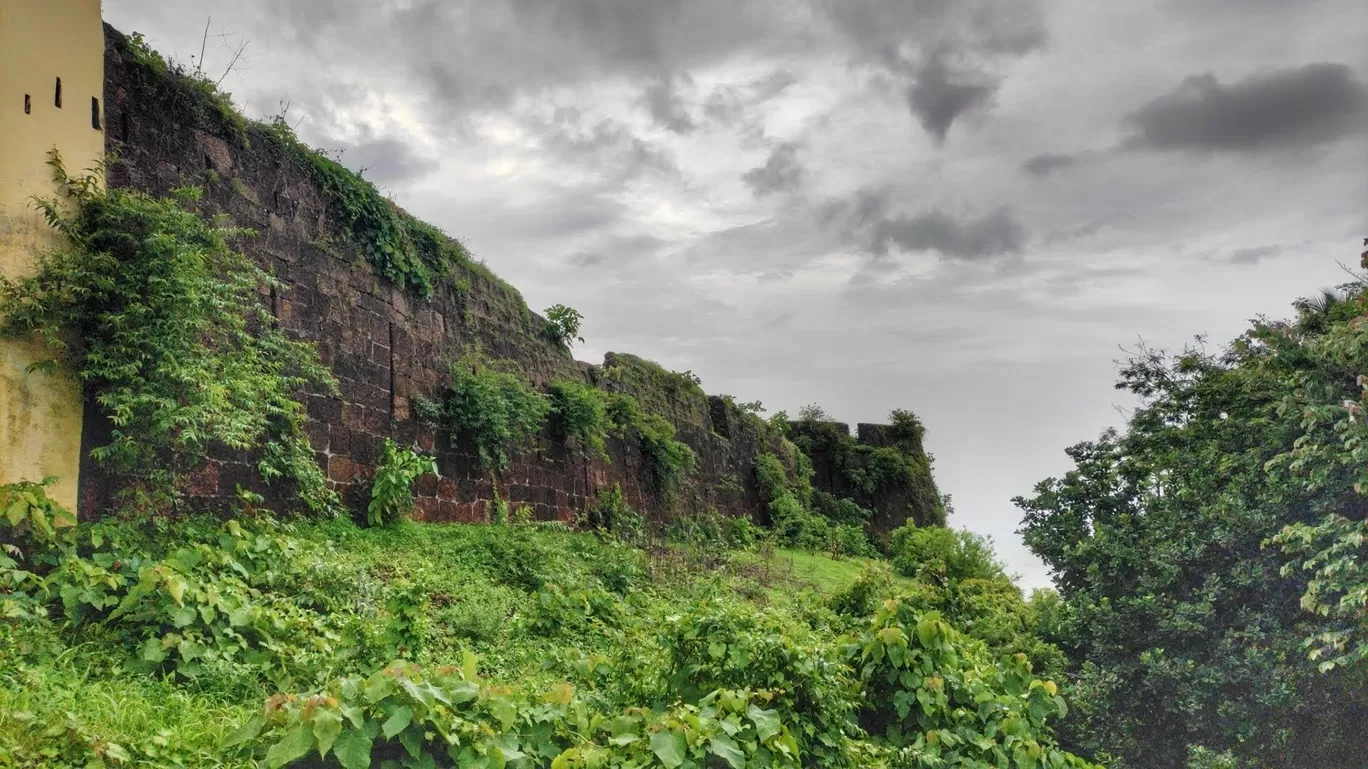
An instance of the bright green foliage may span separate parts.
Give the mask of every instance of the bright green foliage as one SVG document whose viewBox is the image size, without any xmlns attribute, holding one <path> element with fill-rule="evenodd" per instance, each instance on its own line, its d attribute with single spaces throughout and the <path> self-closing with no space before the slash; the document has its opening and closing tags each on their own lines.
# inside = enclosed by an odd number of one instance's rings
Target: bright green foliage
<svg viewBox="0 0 1368 769">
<path fill-rule="evenodd" d="M 1063 477 L 1040 482 L 1033 497 L 1016 501 L 1025 511 L 1025 542 L 1049 564 L 1065 604 L 1063 642 L 1074 671 L 1075 715 L 1063 726 L 1069 738 L 1092 752 L 1116 755 L 1115 766 L 1182 766 L 1191 746 L 1226 753 L 1241 767 L 1355 766 L 1368 749 L 1361 711 L 1350 706 L 1368 686 L 1368 667 L 1354 651 L 1363 632 L 1362 545 L 1364 455 L 1361 418 L 1365 299 L 1356 287 L 1345 300 L 1303 307 L 1294 322 L 1259 321 L 1219 355 L 1198 347 L 1173 356 L 1142 349 L 1123 370 L 1120 386 L 1143 400 L 1125 430 L 1067 450 L 1077 466 Z M 1287 570 L 1282 551 L 1267 544 L 1271 538 L 1300 558 Z"/>
<path fill-rule="evenodd" d="M 546 309 L 546 332 L 548 337 L 557 344 L 569 350 L 575 340 L 583 343 L 584 339 L 578 335 L 583 316 L 575 309 L 562 304 L 556 304 Z"/>
<path fill-rule="evenodd" d="M 1005 576 L 1004 568 L 994 553 L 990 542 L 982 536 L 966 530 L 953 530 L 941 527 L 919 527 L 908 524 L 892 532 L 890 547 L 894 569 L 905 576 L 915 578 L 930 584 L 942 584 L 973 579 L 991 579 Z"/>
<path fill-rule="evenodd" d="M 387 438 L 383 446 L 380 465 L 377 467 L 368 508 L 368 523 L 373 526 L 394 522 L 411 512 L 413 505 L 413 483 L 424 474 L 435 474 L 437 470 L 436 460 L 432 457 L 419 454 L 408 448 L 402 448 Z"/>
<path fill-rule="evenodd" d="M 591 529 L 604 532 L 615 537 L 631 541 L 637 538 L 642 532 L 644 524 L 644 517 L 629 506 L 622 492 L 620 484 L 615 484 L 605 493 L 600 495 L 599 499 L 586 512 L 585 521 Z"/>
<path fill-rule="evenodd" d="M 861 722 L 871 733 L 880 734 L 900 750 L 893 763 L 898 766 L 1088 767 L 1092 764 L 1062 751 L 1049 734 L 1046 722 L 1068 712 L 1054 682 L 1035 679 L 1024 655 L 994 661 L 982 648 L 966 641 L 935 612 L 918 614 L 902 601 L 890 600 L 875 613 L 869 629 L 849 651 L 865 685 Z"/>
<path fill-rule="evenodd" d="M 608 413 L 608 395 L 601 390 L 577 381 L 564 380 L 551 383 L 550 388 L 550 419 L 553 430 L 563 438 L 573 438 L 577 440 L 581 449 L 585 454 L 606 460 L 605 437 L 612 428 Z"/>
<path fill-rule="evenodd" d="M 779 445 L 791 451 L 796 469 L 792 478 L 779 456 L 765 452 L 757 457 L 755 468 L 756 480 L 767 506 L 771 526 L 780 544 L 812 552 L 824 551 L 836 556 L 873 556 L 874 550 L 860 520 L 836 520 L 813 510 L 812 501 L 819 496 L 825 502 L 834 498 L 813 492 L 810 480 L 812 469 L 806 457 L 784 438 Z M 838 502 L 827 506 L 843 513 L 849 511 Z M 841 500 L 853 506 L 853 502 Z"/>
<path fill-rule="evenodd" d="M 112 441 L 93 450 L 93 457 L 140 482 L 146 500 L 166 502 L 186 472 L 196 468 L 215 444 L 241 452 L 260 451 L 259 472 L 266 481 L 283 478 L 297 484 L 302 501 L 316 512 L 337 507 L 302 430 L 304 412 L 294 394 L 306 386 L 330 390 L 336 385 L 311 344 L 289 340 L 260 301 L 259 291 L 276 282 L 227 243 L 241 232 L 216 227 L 191 209 L 198 191 L 184 189 L 178 199 L 159 199 L 122 189 L 104 190 L 96 174 L 70 178 L 55 154 L 51 162 L 57 181 L 79 207 L 71 214 L 53 199 L 39 204 L 50 225 L 67 238 L 67 246 L 40 256 L 34 275 L 12 282 L 0 278 L 0 330 L 11 336 L 37 336 L 57 354 L 56 363 L 68 370 L 94 399 L 112 426 Z"/>
<path fill-rule="evenodd" d="M 676 428 L 667 420 L 655 414 L 645 416 L 637 426 L 641 447 L 656 486 L 667 497 L 672 494 L 683 479 L 694 471 L 696 464 L 696 454 L 690 446 L 676 439 Z"/>
<path fill-rule="evenodd" d="M 5 529 L 23 547 L 27 566 L 42 586 L 28 598 L 72 623 L 64 632 L 37 613 L 0 620 L 0 761 L 80 767 L 101 756 L 149 765 L 304 766 L 326 754 L 327 765 L 570 767 L 900 767 L 912 765 L 883 730 L 871 737 L 856 718 L 895 719 L 894 699 L 875 696 L 858 655 L 882 630 L 863 612 L 890 583 L 872 584 L 839 616 L 808 595 L 766 594 L 746 578 L 733 581 L 713 558 L 698 575 L 653 583 L 645 554 L 618 541 L 527 526 L 449 526 L 408 524 L 358 529 L 345 519 L 287 528 L 260 516 L 222 523 L 197 518 L 174 524 L 84 524 L 54 531 L 61 543 L 47 546 Z M 982 648 L 955 636 L 952 651 L 929 665 L 924 675 L 955 679 L 951 658 L 981 660 Z M 998 740 L 1002 731 L 1048 745 L 1048 725 L 1006 719 L 974 740 Z M 1030 710 L 1032 685 L 1013 696 L 995 687 L 1014 679 L 985 677 L 973 696 Z M 958 735 L 992 719 L 985 710 L 954 725 Z M 289 693 L 268 697 L 262 681 Z"/>
<path fill-rule="evenodd" d="M 778 711 L 776 720 L 793 734 L 797 749 L 815 766 L 832 767 L 850 766 L 846 743 L 861 736 L 854 720 L 856 705 L 848 669 L 838 663 L 839 650 L 814 632 L 784 621 L 779 614 L 714 600 L 682 616 L 670 618 L 661 633 L 661 644 L 667 656 L 666 697 L 694 701 L 716 689 L 772 689 L 771 706 Z"/>
<path fill-rule="evenodd" d="M 787 427 L 793 441 L 804 454 L 828 456 L 834 465 L 839 495 L 844 496 L 860 508 L 872 510 L 886 502 L 887 492 L 896 491 L 896 496 L 907 499 L 906 508 L 897 511 L 881 510 L 884 515 L 902 515 L 921 526 L 943 526 L 947 513 L 946 505 L 935 484 L 932 475 L 932 459 L 923 449 L 925 428 L 913 413 L 903 410 L 893 410 L 889 416 L 889 424 L 880 435 L 882 445 L 863 444 L 836 423 L 801 419 Z"/>
<path fill-rule="evenodd" d="M 424 417 L 436 422 L 449 431 L 454 441 L 468 441 L 472 443 L 482 467 L 487 471 L 502 472 L 507 466 L 511 452 L 531 441 L 540 430 L 550 409 L 547 398 L 531 389 L 521 376 L 497 369 L 479 354 L 469 353 L 451 366 L 452 382 L 448 395 L 440 404 L 428 406 Z"/>
<path fill-rule="evenodd" d="M 755 464 L 755 475 L 762 495 L 765 499 L 772 500 L 782 495 L 788 490 L 789 482 L 787 471 L 778 457 L 773 454 L 766 452 L 757 456 Z"/>
<path fill-rule="evenodd" d="M 1322 672 L 1341 666 L 1368 665 L 1368 519 L 1358 520 L 1332 515 L 1318 525 L 1295 524 L 1285 529 L 1271 540 L 1298 560 L 1283 567 L 1282 575 L 1288 576 L 1298 569 L 1312 573 L 1300 603 L 1304 609 L 1325 618 L 1325 624 L 1305 641 L 1310 656 Z"/>
</svg>

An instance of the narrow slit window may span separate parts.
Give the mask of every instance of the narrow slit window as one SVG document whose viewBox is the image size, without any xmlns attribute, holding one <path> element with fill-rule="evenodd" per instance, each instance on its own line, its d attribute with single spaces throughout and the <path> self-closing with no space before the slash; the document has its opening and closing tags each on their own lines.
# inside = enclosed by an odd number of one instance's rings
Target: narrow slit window
<svg viewBox="0 0 1368 769">
<path fill-rule="evenodd" d="M 62 82 L 60 77 L 56 78 L 54 103 L 57 108 L 62 108 Z"/>
<path fill-rule="evenodd" d="M 24 94 L 24 114 L 31 114 L 31 94 Z"/>
<path fill-rule="evenodd" d="M 101 117 L 99 99 L 96 97 L 91 97 L 91 120 L 92 128 L 99 131 L 101 128 Z"/>
</svg>

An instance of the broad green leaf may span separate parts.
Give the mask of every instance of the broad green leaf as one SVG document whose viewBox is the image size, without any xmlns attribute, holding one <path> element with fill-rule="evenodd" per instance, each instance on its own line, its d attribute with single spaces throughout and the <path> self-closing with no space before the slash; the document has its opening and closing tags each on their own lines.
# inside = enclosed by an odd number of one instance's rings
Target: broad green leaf
<svg viewBox="0 0 1368 769">
<path fill-rule="evenodd" d="M 745 763 L 745 757 L 732 738 L 723 734 L 716 734 L 712 738 L 709 745 L 710 752 L 726 761 L 734 769 L 744 769 Z"/>
<path fill-rule="evenodd" d="M 651 736 L 650 747 L 659 760 L 669 769 L 674 769 L 684 762 L 687 751 L 687 746 L 684 735 L 680 732 L 666 731 L 658 731 Z"/>
<path fill-rule="evenodd" d="M 266 756 L 266 766 L 270 769 L 277 769 L 304 756 L 313 745 L 314 739 L 307 725 L 303 723 L 299 723 L 289 730 L 282 739 L 269 749 Z"/>
<path fill-rule="evenodd" d="M 320 707 L 313 712 L 313 732 L 317 742 L 320 757 L 326 756 L 327 752 L 330 750 L 342 729 L 342 716 L 339 711 L 328 708 Z"/>
<path fill-rule="evenodd" d="M 250 719 L 235 731 L 224 744 L 225 748 L 245 743 L 257 737 L 266 723 L 266 716 L 260 713 Z"/>
<path fill-rule="evenodd" d="M 395 710 L 391 716 L 385 721 L 381 728 L 381 732 L 387 739 L 391 739 L 397 734 L 406 728 L 412 721 L 413 712 L 408 706 L 401 706 Z"/>
<path fill-rule="evenodd" d="M 333 751 L 339 761 L 345 769 L 371 769 L 372 737 L 362 731 L 349 729 L 341 733 L 337 738 L 333 747 Z"/>
<path fill-rule="evenodd" d="M 781 731 L 782 725 L 777 711 L 761 709 L 754 704 L 750 704 L 747 709 L 747 715 L 755 725 L 758 737 L 763 741 L 768 739 Z"/>
</svg>

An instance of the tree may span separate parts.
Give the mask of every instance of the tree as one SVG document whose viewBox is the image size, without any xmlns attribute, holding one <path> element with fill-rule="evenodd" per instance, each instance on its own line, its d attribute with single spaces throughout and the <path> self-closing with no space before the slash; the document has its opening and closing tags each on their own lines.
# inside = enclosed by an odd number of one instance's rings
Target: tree
<svg viewBox="0 0 1368 769">
<path fill-rule="evenodd" d="M 818 422 L 831 421 L 831 416 L 818 404 L 814 403 L 801 406 L 797 413 L 798 421 L 805 421 Z"/>
<path fill-rule="evenodd" d="M 1365 509 L 1354 474 L 1351 461 L 1333 426 L 1347 413 L 1343 402 L 1363 398 L 1352 359 L 1363 362 L 1362 326 L 1349 321 L 1365 312 L 1362 291 L 1286 323 L 1261 320 L 1218 355 L 1194 346 L 1175 356 L 1143 348 L 1123 366 L 1119 387 L 1142 399 L 1124 432 L 1111 431 L 1067 450 L 1075 469 L 1036 485 L 1034 496 L 1013 500 L 1025 512 L 1022 531 L 1029 547 L 1049 565 L 1062 600 L 1077 707 L 1064 727 L 1066 744 L 1096 755 L 1112 753 L 1117 767 L 1183 767 L 1192 747 L 1230 753 L 1244 767 L 1350 766 L 1368 750 L 1360 692 L 1368 681 L 1363 665 L 1319 671 L 1302 650 L 1303 640 L 1352 625 L 1349 616 L 1322 619 L 1301 609 L 1308 582 L 1297 569 L 1285 570 L 1282 554 L 1265 543 L 1282 532 L 1295 532 L 1296 541 L 1327 542 L 1348 535 L 1322 528 L 1324 516 Z M 1330 546 L 1308 549 L 1310 570 L 1322 569 L 1334 556 L 1314 558 Z M 1360 600 L 1352 585 L 1325 582 L 1332 594 Z M 1358 326 L 1357 342 L 1344 341 L 1332 353 L 1329 340 Z"/>
<path fill-rule="evenodd" d="M 583 317 L 577 310 L 562 304 L 555 304 L 545 310 L 547 318 L 547 335 L 558 344 L 567 349 L 571 347 L 575 339 L 584 344 L 584 339 L 578 335 Z"/>
</svg>

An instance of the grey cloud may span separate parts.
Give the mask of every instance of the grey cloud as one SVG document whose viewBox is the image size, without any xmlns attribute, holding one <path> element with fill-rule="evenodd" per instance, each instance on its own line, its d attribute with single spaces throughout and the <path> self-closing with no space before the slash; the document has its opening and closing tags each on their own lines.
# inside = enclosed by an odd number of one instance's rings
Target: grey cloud
<svg viewBox="0 0 1368 769">
<path fill-rule="evenodd" d="M 1000 71 L 1005 63 L 1043 46 L 1046 39 L 1043 7 L 1035 0 L 834 0 L 824 5 L 836 28 L 855 43 L 858 57 L 904 83 L 908 106 L 923 128 L 938 141 L 943 142 L 952 124 L 968 110 L 987 106 L 1001 78 Z"/>
<path fill-rule="evenodd" d="M 568 260 L 570 264 L 579 267 L 592 267 L 607 263 L 619 265 L 643 256 L 652 256 L 660 252 L 668 243 L 659 237 L 647 234 L 638 235 L 605 235 L 594 240 L 591 248 L 572 255 Z"/>
<path fill-rule="evenodd" d="M 1030 175 L 1038 177 L 1045 177 L 1055 172 L 1069 168 L 1075 165 L 1078 160 L 1078 156 L 1074 154 L 1044 153 L 1031 157 L 1022 164 L 1023 170 Z"/>
<path fill-rule="evenodd" d="M 1286 249 L 1281 245 L 1275 244 L 1237 249 L 1229 254 L 1228 261 L 1235 264 L 1252 266 L 1264 259 L 1274 257 L 1280 254 Z"/>
<path fill-rule="evenodd" d="M 747 112 L 782 94 L 799 80 L 791 71 L 780 69 L 760 79 L 740 85 L 720 84 L 713 91 L 703 105 L 703 114 L 710 120 L 724 124 L 730 124 L 744 120 Z"/>
<path fill-rule="evenodd" d="M 350 168 L 364 173 L 365 177 L 378 184 L 390 184 L 418 179 L 435 169 L 437 164 L 430 158 L 418 155 L 408 143 L 392 138 L 384 138 L 342 147 L 341 161 Z"/>
<path fill-rule="evenodd" d="M 1364 135 L 1364 120 L 1368 113 L 1368 88 L 1343 64 L 1327 62 L 1254 75 L 1225 86 L 1212 73 L 1188 77 L 1176 89 L 1152 101 L 1129 115 L 1126 120 L 1135 132 L 1125 146 L 1163 150 L 1185 150 L 1201 152 L 1237 151 L 1242 152 L 1313 147 L 1355 134 Z"/>
<path fill-rule="evenodd" d="M 570 256 L 568 261 L 573 265 L 580 267 L 584 267 L 597 266 L 605 260 L 602 254 L 590 252 L 583 252 Z"/>
<path fill-rule="evenodd" d="M 890 213 L 887 194 L 866 191 L 859 194 L 853 204 L 843 203 L 828 207 L 823 217 L 828 224 L 837 224 L 847 240 L 855 243 L 875 257 L 887 256 L 891 248 L 896 247 L 906 251 L 934 251 L 950 259 L 973 260 L 1019 252 L 1028 239 L 1025 229 L 1005 207 L 980 216 L 959 219 L 937 209 L 912 216 Z"/>
<path fill-rule="evenodd" d="M 566 162 L 582 165 L 600 170 L 605 178 L 620 183 L 648 173 L 672 178 L 678 174 L 678 167 L 666 152 L 637 136 L 622 122 L 611 119 L 603 119 L 590 125 L 585 124 L 576 109 L 558 108 L 551 123 L 540 123 L 532 117 L 525 124 L 537 134 L 541 146 Z"/>
<path fill-rule="evenodd" d="M 907 99 L 910 108 L 925 130 L 942 143 L 952 124 L 959 116 L 972 109 L 984 106 L 988 102 L 995 90 L 995 85 L 973 82 L 950 72 L 942 57 L 936 56 L 919 71 L 907 92 Z"/>
<path fill-rule="evenodd" d="M 743 182 L 751 188 L 756 197 L 762 197 L 771 193 L 794 191 L 800 186 L 803 176 L 803 169 L 796 156 L 797 146 L 791 143 L 786 143 L 774 149 L 764 165 L 753 169 L 742 175 Z"/>
<path fill-rule="evenodd" d="M 691 81 L 685 76 L 681 78 L 665 78 L 649 85 L 643 93 L 643 101 L 655 124 L 677 133 L 685 134 L 694 131 L 696 126 L 686 104 L 678 91 L 677 80 L 682 80 L 686 85 Z"/>
<path fill-rule="evenodd" d="M 659 80 L 644 93 L 649 112 L 662 125 L 683 133 L 696 123 L 672 94 L 672 79 L 739 56 L 780 58 L 842 52 L 856 63 L 881 69 L 898 79 L 900 90 L 912 89 L 913 114 L 941 135 L 966 106 L 983 103 L 983 89 L 993 90 L 1006 63 L 1043 45 L 1045 35 L 1040 0 L 556 0 L 462 0 L 422 0 L 392 5 L 346 0 L 330 3 L 312 0 L 266 5 L 263 12 L 275 17 L 289 42 L 317 55 L 362 54 L 379 68 L 406 70 L 412 81 L 434 99 L 435 118 L 480 108 L 507 108 L 521 95 L 537 95 L 549 89 L 609 77 Z M 726 96 L 704 108 L 708 115 L 726 114 Z M 956 77 L 942 76 L 940 57 L 953 59 Z M 367 17 L 365 25 L 347 25 L 346 19 Z"/>
</svg>

